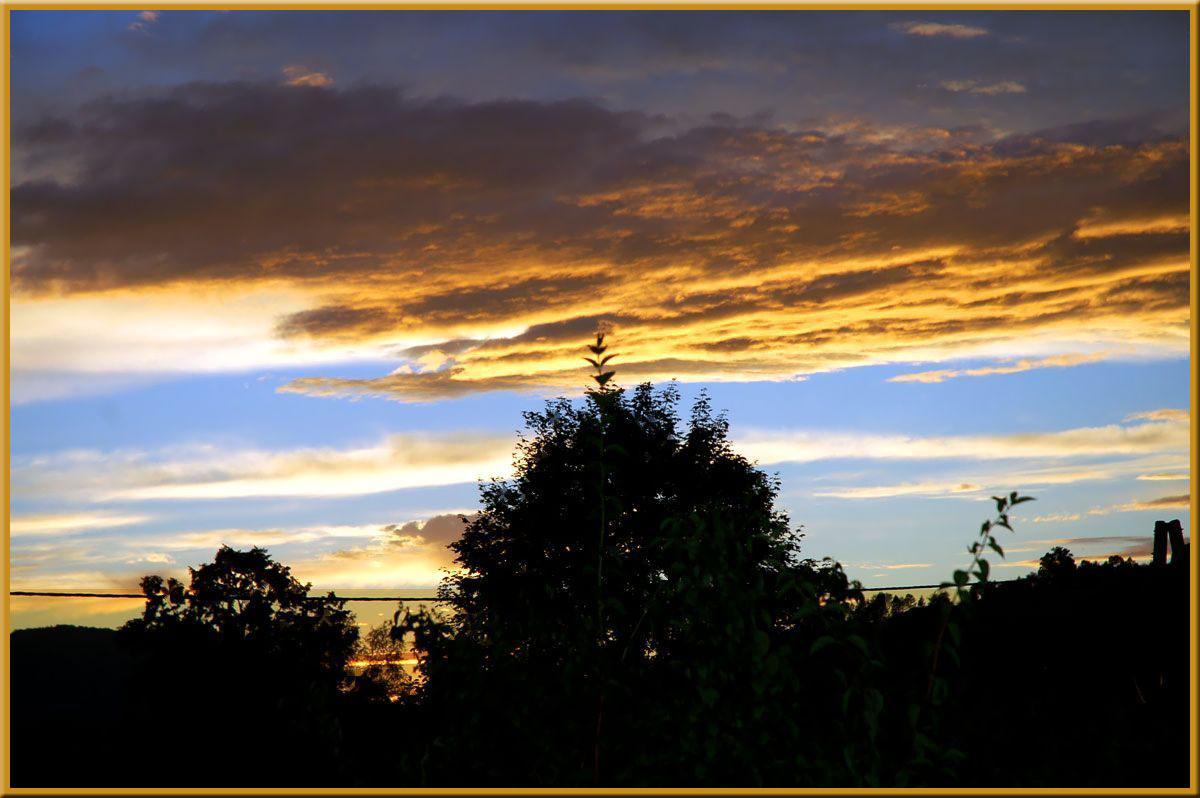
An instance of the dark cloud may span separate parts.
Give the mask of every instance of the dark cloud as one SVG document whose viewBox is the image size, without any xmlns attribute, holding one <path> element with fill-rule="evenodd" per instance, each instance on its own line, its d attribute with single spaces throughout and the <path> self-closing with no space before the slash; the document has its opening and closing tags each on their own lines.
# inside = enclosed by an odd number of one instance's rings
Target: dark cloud
<svg viewBox="0 0 1200 798">
<path fill-rule="evenodd" d="M 343 272 L 389 268 L 396 277 L 418 276 L 435 264 L 443 269 L 456 251 L 474 253 L 502 235 L 515 235 L 560 192 L 588 179 L 597 167 L 634 144 L 641 124 L 639 115 L 610 112 L 587 102 L 462 104 L 449 101 L 412 102 L 389 88 L 347 90 L 243 84 L 196 84 L 137 99 L 102 99 L 83 108 L 75 118 L 46 120 L 15 133 L 16 148 L 44 159 L 57 157 L 72 168 L 72 180 L 25 182 L 13 188 L 14 245 L 34 247 L 37 254 L 16 269 L 15 280 L 25 288 L 95 289 L 187 279 L 216 280 L 279 276 L 319 278 Z M 501 230 L 492 217 L 506 201 L 515 209 Z M 436 260 L 427 247 L 442 244 Z"/>
<path fill-rule="evenodd" d="M 1057 542 L 1068 549 L 1074 547 L 1080 559 L 1089 559 L 1095 561 L 1105 561 L 1111 556 L 1139 558 L 1151 556 L 1153 549 L 1153 536 L 1098 536 L 1094 537 L 1070 538 Z M 1094 553 L 1098 548 L 1102 553 Z"/>
<path fill-rule="evenodd" d="M 485 377 L 471 378 L 466 375 L 466 369 L 461 367 L 449 367 L 434 371 L 393 373 L 383 377 L 361 379 L 310 377 L 293 380 L 280 388 L 280 392 L 332 397 L 356 397 L 363 396 L 398 399 L 413 402 L 428 402 L 460 397 L 484 391 L 534 391 L 555 385 L 554 375 Z M 579 381 L 576 373 L 574 383 Z"/>
<path fill-rule="evenodd" d="M 1185 507 L 1189 505 L 1190 501 L 1190 494 L 1181 494 L 1183 495 L 1166 496 L 1138 503 L 1145 508 L 1168 507 Z"/>
<path fill-rule="evenodd" d="M 1101 536 L 1070 538 L 1054 541 L 1058 545 L 1077 550 L 1077 558 L 1098 561 L 1106 560 L 1111 556 L 1118 556 L 1124 558 L 1149 558 L 1153 552 L 1153 536 Z M 1100 549 L 1102 553 L 1095 553 L 1095 549 Z M 1185 537 L 1185 542 L 1190 539 Z"/>
<path fill-rule="evenodd" d="M 474 376 L 468 368 L 456 366 L 421 372 L 396 372 L 382 377 L 357 379 L 347 378 L 309 377 L 294 379 L 280 388 L 280 392 L 327 397 L 369 397 L 412 402 L 431 402 L 462 397 L 487 391 L 515 391 L 548 395 L 556 392 L 577 393 L 592 384 L 582 370 L 585 366 L 575 353 L 580 347 L 575 345 L 571 352 L 581 363 L 565 369 L 542 371 L 520 375 Z M 693 358 L 666 358 L 651 360 L 616 360 L 610 365 L 618 370 L 621 384 L 629 386 L 645 381 L 670 380 L 721 379 L 731 370 L 736 370 L 739 379 L 780 379 L 778 365 L 754 357 L 734 358 L 699 355 Z M 473 360 L 472 364 L 496 362 L 487 360 Z M 794 378 L 802 378 L 798 369 L 790 375 Z M 822 358 L 819 354 L 810 361 L 815 364 Z"/>
<path fill-rule="evenodd" d="M 1151 141 L 1176 138 L 1186 133 L 1188 121 L 1184 108 L 1162 109 L 1116 118 L 1091 120 L 1063 125 L 1009 137 L 998 145 L 1001 150 L 1007 147 L 1025 147 L 1038 140 L 1063 143 L 1068 142 L 1090 145 L 1135 145 Z"/>
<path fill-rule="evenodd" d="M 789 258 L 847 252 L 879 257 L 894 247 L 961 243 L 992 248 L 1069 230 L 1090 208 L 1141 200 L 1178 211 L 1187 196 L 1184 142 L 1077 149 L 1040 139 L 1003 152 L 973 145 L 919 157 L 812 131 L 710 124 L 671 136 L 649 138 L 647 118 L 581 101 L 471 103 L 415 100 L 381 87 L 344 90 L 252 84 L 195 84 L 147 97 L 95 101 L 70 119 L 46 118 L 16 132 L 17 150 L 71 165 L 72 179 L 20 182 L 13 190 L 13 245 L 31 249 L 13 268 L 20 290 L 86 290 L 190 280 L 283 278 L 318 281 L 369 273 L 375 282 L 420 281 L 420 298 L 389 309 L 320 309 L 283 322 L 287 333 L 328 331 L 339 318 L 353 329 L 445 317 L 465 319 L 531 303 L 573 303 L 617 279 L 612 270 L 662 266 L 683 260 L 714 270 L 763 269 Z M 462 285 L 462 268 L 491 269 L 483 285 Z M 514 261 L 538 263 L 537 274 L 514 274 Z"/>
<path fill-rule="evenodd" d="M 277 324 L 277 331 L 281 336 L 288 337 L 307 335 L 316 337 L 339 336 L 362 336 L 386 331 L 396 326 L 396 320 L 386 308 L 337 305 L 325 305 L 283 317 Z"/>
<path fill-rule="evenodd" d="M 384 527 L 384 531 L 391 536 L 392 542 L 402 546 L 409 545 L 412 539 L 419 538 L 426 543 L 444 546 L 459 539 L 464 531 L 467 518 L 460 514 L 441 514 L 422 521 L 413 521 L 402 524 L 395 524 Z"/>
<path fill-rule="evenodd" d="M 982 122 L 1006 131 L 1027 131 L 1188 102 L 1188 12 L 1115 12 L 861 11 L 473 11 L 164 11 L 148 36 L 127 31 L 133 11 L 72 12 L 73 25 L 63 25 L 48 12 L 18 10 L 13 22 L 13 87 L 17 115 L 33 107 L 68 102 L 104 88 L 125 90 L 164 80 L 276 79 L 282 66 L 302 61 L 348 85 L 361 82 L 403 83 L 413 95 L 432 96 L 447 92 L 475 100 L 605 97 L 624 107 L 701 119 L 716 111 L 745 116 L 766 109 L 792 123 L 811 115 L 867 116 L 886 124 L 934 123 L 949 128 Z M 1019 99 L 963 94 L 947 97 L 937 89 L 944 81 L 968 81 L 989 87 L 1012 81 L 1030 87 Z M 988 35 L 968 38 L 905 35 L 894 27 L 904 24 L 987 30 Z M 80 70 L 102 63 L 105 76 L 86 85 L 72 79 Z"/>
</svg>

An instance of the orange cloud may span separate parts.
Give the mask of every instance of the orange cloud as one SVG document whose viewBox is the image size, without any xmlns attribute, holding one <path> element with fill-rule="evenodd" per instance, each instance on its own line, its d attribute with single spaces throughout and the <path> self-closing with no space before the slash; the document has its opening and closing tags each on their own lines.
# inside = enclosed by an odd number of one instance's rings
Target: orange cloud
<svg viewBox="0 0 1200 798">
<path fill-rule="evenodd" d="M 1000 374 L 1013 374 L 1035 369 L 1058 367 L 1066 367 L 1104 360 L 1111 356 L 1106 353 L 1066 354 L 1034 359 L 1022 359 L 1009 364 L 961 370 L 938 370 L 900 375 L 888 379 L 893 382 L 906 382 L 939 383 L 952 378 L 964 376 L 982 376 Z"/>
<path fill-rule="evenodd" d="M 1187 409 L 1175 408 L 1162 408 L 1156 410 L 1133 413 L 1126 417 L 1124 421 L 1136 421 L 1140 420 L 1149 421 L 1163 421 L 1186 425 L 1190 423 L 1190 413 Z"/>
<path fill-rule="evenodd" d="M 1187 215 L 1172 215 L 1147 218 L 1131 217 L 1106 219 L 1101 215 L 1094 214 L 1091 218 L 1082 220 L 1073 234 L 1076 238 L 1084 239 L 1126 235 L 1139 235 L 1183 232 L 1189 229 L 1189 219 Z"/>
<path fill-rule="evenodd" d="M 750 430 L 737 435 L 737 449 L 760 463 L 807 462 L 836 458 L 911 460 L 956 458 L 986 460 L 1131 456 L 1171 453 L 1186 455 L 1190 442 L 1188 425 L 1173 419 L 1143 421 L 1137 424 L 1077 428 L 1047 432 L 1018 432 L 1002 434 L 946 436 L 917 436 L 812 430 Z M 959 482 L 925 485 L 963 491 L 978 489 L 977 481 Z M 1132 466 L 1141 469 L 1140 462 Z"/>
<path fill-rule="evenodd" d="M 289 86 L 320 87 L 327 87 L 333 85 L 333 79 L 325 73 L 310 69 L 302 65 L 293 64 L 284 66 L 281 71 L 285 79 L 285 84 Z"/>
<path fill-rule="evenodd" d="M 306 580 L 318 584 L 348 588 L 409 587 L 426 587 L 438 584 L 446 571 L 454 567 L 454 555 L 447 545 L 460 537 L 464 529 L 462 517 L 456 514 L 443 514 L 428 519 L 383 527 L 382 533 L 367 545 L 337 550 L 297 560 L 292 569 Z"/>
<path fill-rule="evenodd" d="M 1158 472 L 1160 473 L 1145 474 L 1139 475 L 1136 479 L 1144 481 L 1183 481 L 1189 479 L 1189 474 L 1185 472 Z"/>
<path fill-rule="evenodd" d="M 1190 508 L 1190 494 L 1165 496 L 1149 500 L 1137 501 L 1097 508 L 1088 511 L 1088 515 L 1105 515 L 1116 512 L 1126 512 L 1175 508 L 1186 509 Z"/>
<path fill-rule="evenodd" d="M 140 524 L 151 519 L 147 515 L 119 515 L 107 513 L 68 513 L 64 514 L 16 515 L 10 518 L 10 533 L 11 537 L 46 536 L 68 534 Z"/>
<path fill-rule="evenodd" d="M 963 80 L 961 81 L 944 81 L 940 84 L 943 89 L 953 92 L 964 92 L 989 96 L 1003 94 L 1017 94 L 1026 92 L 1026 87 L 1021 83 L 1014 81 L 1003 81 L 991 84 L 981 84 L 973 80 Z"/>
<path fill-rule="evenodd" d="M 510 473 L 515 436 L 461 432 L 453 434 L 406 433 L 388 436 L 370 445 L 340 449 L 311 448 L 276 451 L 221 449 L 205 446 L 159 452 L 78 452 L 62 457 L 49 457 L 14 464 L 12 482 L 14 491 L 26 498 L 53 496 L 86 497 L 98 502 L 229 499 L 262 496 L 353 496 L 421 487 L 466 483 Z"/>
<path fill-rule="evenodd" d="M 891 24 L 891 28 L 913 36 L 926 37 L 947 37 L 957 39 L 971 39 L 988 35 L 989 31 L 980 27 L 954 23 L 945 23 L 909 21 Z"/>
<path fill-rule="evenodd" d="M 877 570 L 905 570 L 917 568 L 922 568 L 933 567 L 933 563 L 891 563 L 887 564 L 871 563 L 847 563 L 844 565 L 857 568 Z"/>
<path fill-rule="evenodd" d="M 442 512 L 423 519 L 399 523 L 346 526 L 326 525 L 296 528 L 187 530 L 136 536 L 104 534 L 50 541 L 21 541 L 13 551 L 13 577 L 18 589 L 116 588 L 137 593 L 138 578 L 148 570 L 186 579 L 186 568 L 210 559 L 214 551 L 224 545 L 242 548 L 258 546 L 281 552 L 301 580 L 327 587 L 367 587 L 430 586 L 438 584 L 444 570 L 453 566 L 453 553 L 447 546 L 460 537 L 464 528 L 463 517 L 475 511 Z M 61 571 L 63 561 L 93 570 Z"/>
<path fill-rule="evenodd" d="M 301 378 L 285 390 L 328 396 L 374 395 L 421 402 L 477 391 L 579 389 L 578 346 L 599 322 L 609 322 L 624 355 L 617 379 L 780 380 L 854 366 L 977 357 L 1018 359 L 997 369 L 1062 365 L 1080 352 L 1118 351 L 1140 357 L 1185 357 L 1188 351 L 1188 238 L 1186 229 L 1146 221 L 1186 218 L 1188 203 L 1187 141 L 1154 134 L 1113 144 L 1087 125 L 1065 133 L 995 139 L 946 131 L 884 130 L 839 120 L 803 128 L 724 118 L 663 134 L 662 121 L 581 101 L 425 102 L 382 87 L 304 91 L 260 83 L 180 86 L 152 99 L 105 99 L 71 116 L 14 130 L 14 147 L 24 162 L 82 164 L 80 182 L 20 178 L 12 190 L 15 299 L 27 319 L 41 303 L 115 300 L 152 309 L 167 293 L 288 294 L 236 322 L 258 345 L 238 346 L 213 317 L 170 326 L 199 358 L 273 364 L 315 352 L 396 357 L 401 367 L 374 379 Z M 99 348 L 106 364 L 120 361 L 119 330 L 99 325 L 58 338 L 58 360 L 78 364 Z M 256 130 L 255 170 L 244 169 L 245 128 Z M 37 352 L 23 337 L 36 328 L 14 323 L 14 351 Z M 137 349 L 129 357 L 156 364 L 171 358 Z M 957 35 L 915 22 L 911 35 Z M 152 164 L 129 153 L 160 152 Z"/>
<path fill-rule="evenodd" d="M 1061 546 L 1071 549 L 1077 560 L 1086 560 L 1102 562 L 1113 556 L 1138 560 L 1148 560 L 1152 557 L 1153 539 L 1151 535 L 1091 536 L 1034 541 L 1030 543 L 1041 543 L 1045 551 L 1055 546 Z M 995 563 L 999 565 L 1028 566 L 1036 569 L 1040 564 L 1039 559 L 1031 559 L 1023 562 Z M 1029 548 L 1017 549 L 1009 548 L 1009 552 L 1034 550 Z"/>
<path fill-rule="evenodd" d="M 925 482 L 923 483 L 906 483 L 893 485 L 839 488 L 834 489 L 814 491 L 813 496 L 848 499 L 862 499 L 891 498 L 901 496 L 934 496 L 960 494 L 974 494 L 984 489 L 979 484 L 964 482 Z"/>
<path fill-rule="evenodd" d="M 160 12 L 149 10 L 139 12 L 136 20 L 127 26 L 128 31 L 140 33 L 148 33 L 150 25 L 156 22 L 160 16 Z"/>
</svg>

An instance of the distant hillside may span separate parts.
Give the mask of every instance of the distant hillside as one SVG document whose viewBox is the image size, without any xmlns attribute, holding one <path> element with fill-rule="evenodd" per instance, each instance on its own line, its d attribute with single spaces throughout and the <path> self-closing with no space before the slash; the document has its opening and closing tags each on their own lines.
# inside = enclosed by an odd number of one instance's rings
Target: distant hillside
<svg viewBox="0 0 1200 798">
<path fill-rule="evenodd" d="M 1141 566 L 1117 559 L 1104 565 L 1076 564 L 1067 553 L 1031 577 L 991 586 L 986 598 L 959 616 L 961 640 L 941 662 L 948 684 L 937 730 L 946 747 L 960 751 L 956 770 L 930 776 L 933 786 L 1183 786 L 1189 777 L 1189 586 L 1186 547 L 1174 567 Z M 451 729 L 465 716 L 441 717 L 415 702 L 369 704 L 349 699 L 319 710 L 339 729 L 337 745 L 299 748 L 276 717 L 239 704 L 219 735 L 200 733 L 198 724 L 219 700 L 194 686 L 219 684 L 246 663 L 228 660 L 223 673 L 204 664 L 189 674 L 185 659 L 142 660 L 119 645 L 115 630 L 73 626 L 57 626 L 12 632 L 12 784 L 17 787 L 236 785 L 337 783 L 349 786 L 459 785 L 470 779 L 461 771 L 431 772 L 425 754 L 438 740 L 437 722 Z M 946 604 L 905 601 L 879 595 L 857 612 L 858 628 L 888 664 L 874 684 L 888 701 L 904 701 L 911 689 L 927 684 L 933 647 Z M 179 683 L 166 691 L 133 682 L 137 673 L 162 675 Z M 820 679 L 827 673 L 811 669 L 799 678 Z M 892 737 L 880 736 L 880 750 L 888 754 Z"/>
<path fill-rule="evenodd" d="M 142 744 L 119 733 L 124 726 L 128 692 L 127 678 L 132 669 L 133 658 L 117 646 L 115 630 L 62 625 L 53 627 L 17 630 L 10 634 L 11 670 L 12 786 L 72 786 L 92 784 L 118 784 L 132 772 L 128 760 Z"/>
</svg>

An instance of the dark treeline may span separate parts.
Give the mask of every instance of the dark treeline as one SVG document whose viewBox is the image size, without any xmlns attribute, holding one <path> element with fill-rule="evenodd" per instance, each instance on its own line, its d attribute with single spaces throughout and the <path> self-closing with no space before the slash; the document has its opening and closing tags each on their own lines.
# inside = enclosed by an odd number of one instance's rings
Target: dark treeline
<svg viewBox="0 0 1200 798">
<path fill-rule="evenodd" d="M 949 592 L 924 601 L 879 594 L 868 600 L 835 562 L 803 558 L 800 535 L 774 504 L 780 484 L 730 449 L 726 421 L 702 398 L 683 420 L 674 390 L 612 388 L 600 339 L 596 343 L 597 388 L 581 404 L 559 400 L 527 415 L 514 478 L 481 486 L 482 509 L 453 547 L 460 569 L 439 589 L 445 612 L 398 612 L 393 626 L 363 638 L 339 599 L 317 600 L 264 550 L 218 552 L 213 562 L 192 571 L 189 584 L 147 576 L 145 613 L 115 633 L 63 627 L 12 634 L 13 785 L 216 786 L 728 785 L 825 786 L 1186 786 L 1189 766 L 1189 627 L 1186 553 L 1176 550 L 1175 565 L 1138 565 L 1129 560 L 1077 564 L 1065 549 L 1049 552 L 1037 574 L 1010 583 L 989 583 L 985 552 L 999 551 L 1017 494 L 996 498 L 997 517 L 983 526 L 969 569 L 956 573 Z M 395 664 L 401 653 L 420 659 L 414 677 Z"/>
</svg>

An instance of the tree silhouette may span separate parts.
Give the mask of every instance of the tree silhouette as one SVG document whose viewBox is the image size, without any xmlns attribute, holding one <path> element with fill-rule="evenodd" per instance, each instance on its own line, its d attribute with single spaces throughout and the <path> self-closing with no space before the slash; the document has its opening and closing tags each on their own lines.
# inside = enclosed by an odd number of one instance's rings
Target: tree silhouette
<svg viewBox="0 0 1200 798">
<path fill-rule="evenodd" d="M 357 644 L 357 629 L 340 599 L 308 597 L 309 589 L 259 547 L 244 552 L 222 546 L 211 563 L 190 570 L 190 584 L 153 575 L 142 578 L 141 586 L 147 601 L 142 617 L 128 622 L 120 631 L 121 642 L 142 659 L 138 679 L 141 717 L 149 729 L 157 723 L 186 724 L 187 737 L 208 746 L 252 733 L 252 743 L 245 756 L 214 756 L 197 779 L 212 784 L 294 784 L 335 780 L 340 734 L 333 707 L 347 674 L 347 663 Z M 194 762 L 193 755 L 173 743 L 154 748 L 155 755 L 144 763 L 140 775 L 152 778 Z"/>
<path fill-rule="evenodd" d="M 343 601 L 334 598 L 316 599 L 308 597 L 309 586 L 296 581 L 287 567 L 275 562 L 263 548 L 240 551 L 224 546 L 217 552 L 213 562 L 190 570 L 190 584 L 150 575 L 141 579 L 141 588 L 147 600 L 142 617 L 126 624 L 125 633 L 128 640 L 146 646 L 163 645 L 175 641 L 196 641 L 270 661 L 297 676 L 335 682 L 345 675 L 347 662 L 355 650 L 358 634 Z"/>
<path fill-rule="evenodd" d="M 629 391 L 614 386 L 602 336 L 592 348 L 597 384 L 578 404 L 560 398 L 527 415 L 513 479 L 481 485 L 482 509 L 452 546 L 460 569 L 444 581 L 439 594 L 454 610 L 449 618 L 398 613 L 396 635 L 413 636 L 425 678 L 414 697 L 438 742 L 422 755 L 423 771 L 433 780 L 452 773 L 456 783 L 586 784 L 864 782 L 881 766 L 873 743 L 884 711 L 882 695 L 864 681 L 878 660 L 850 608 L 861 596 L 836 563 L 801 559 L 800 534 L 774 505 L 779 484 L 731 449 L 727 421 L 702 394 L 685 422 L 678 413 L 679 392 L 643 384 Z"/>
<path fill-rule="evenodd" d="M 1076 563 L 1073 555 L 1066 547 L 1056 546 L 1041 557 L 1039 563 L 1038 576 L 1053 579 L 1066 579 L 1076 572 Z"/>
</svg>

